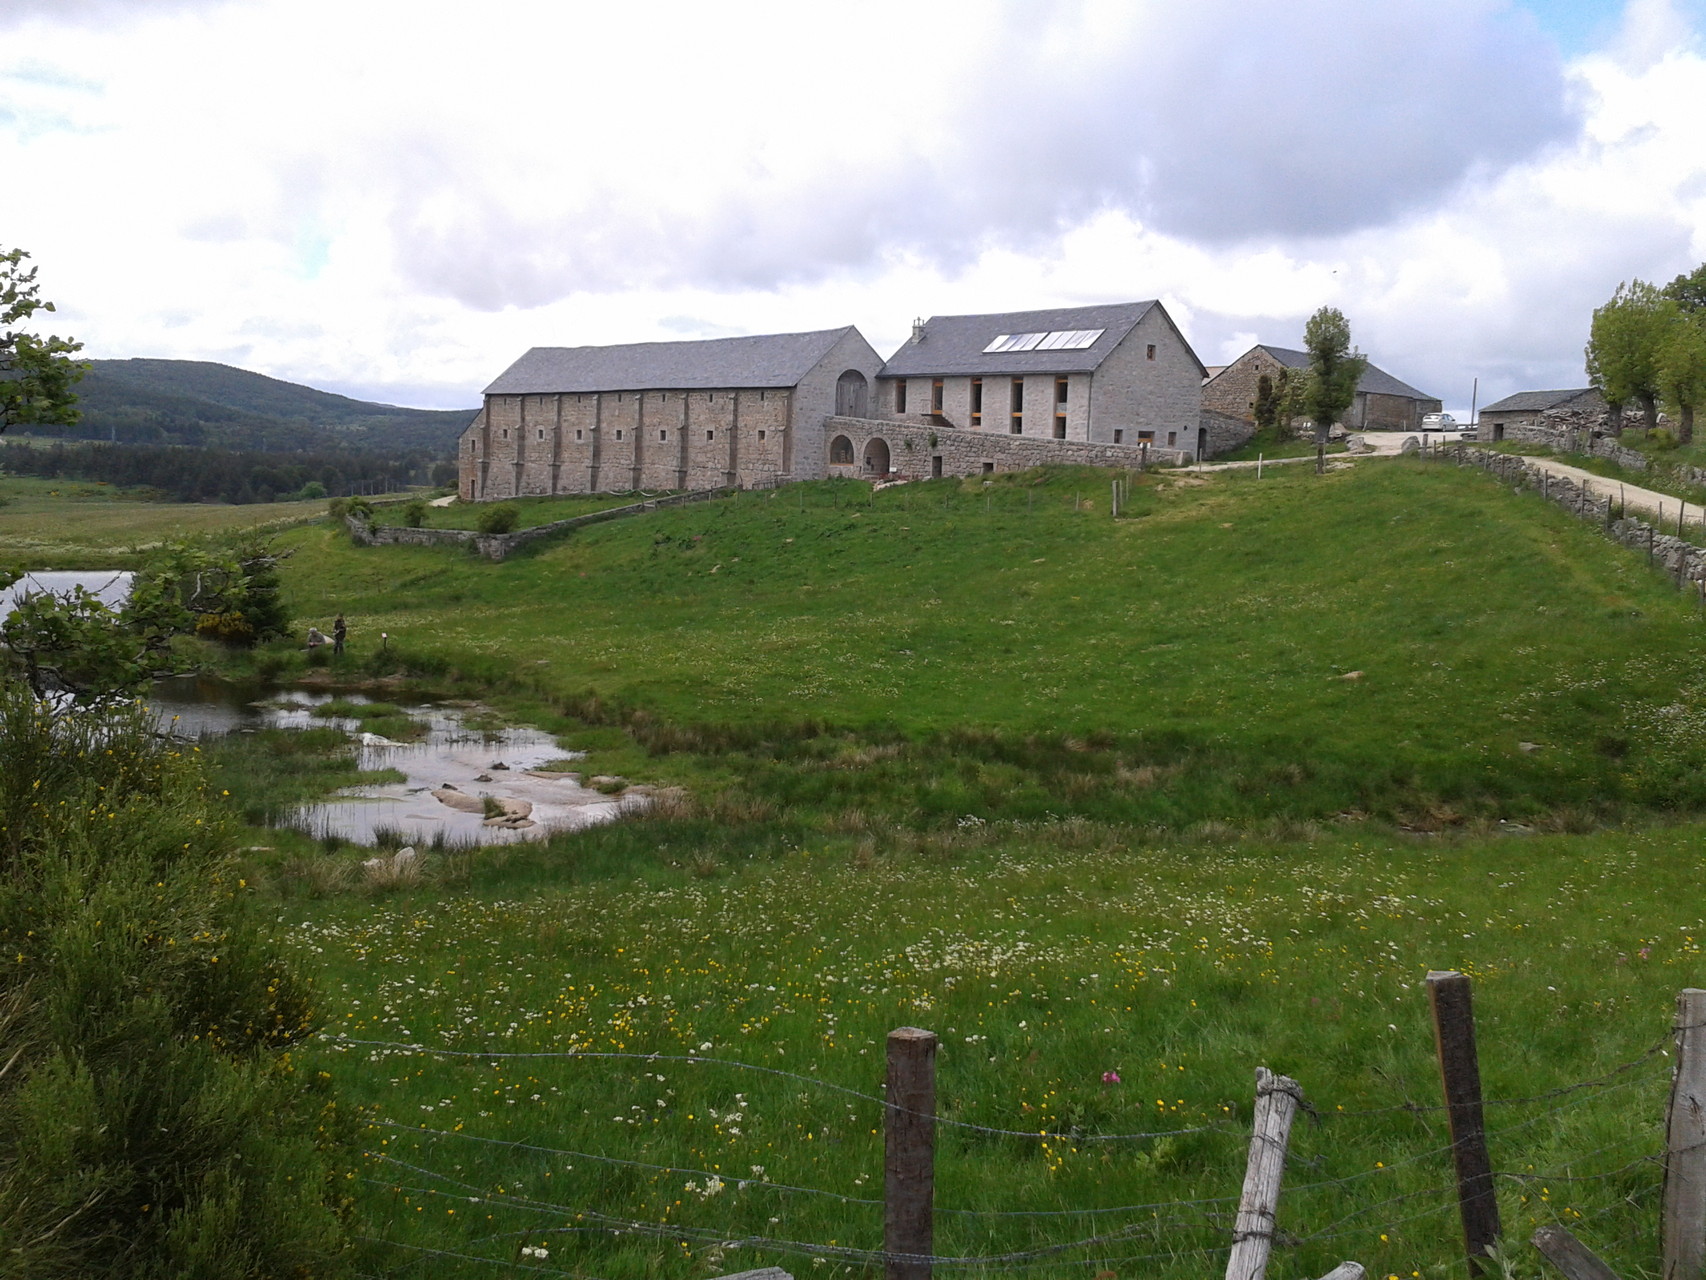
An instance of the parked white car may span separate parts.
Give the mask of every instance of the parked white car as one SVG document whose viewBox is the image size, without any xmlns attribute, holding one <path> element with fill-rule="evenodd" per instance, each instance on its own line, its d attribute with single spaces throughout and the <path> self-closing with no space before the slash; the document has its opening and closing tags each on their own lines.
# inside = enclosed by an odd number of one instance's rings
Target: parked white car
<svg viewBox="0 0 1706 1280">
<path fill-rule="evenodd" d="M 1446 413 L 1429 413 L 1422 417 L 1420 427 L 1421 431 L 1448 431 L 1458 429 L 1458 424 L 1453 415 Z"/>
</svg>

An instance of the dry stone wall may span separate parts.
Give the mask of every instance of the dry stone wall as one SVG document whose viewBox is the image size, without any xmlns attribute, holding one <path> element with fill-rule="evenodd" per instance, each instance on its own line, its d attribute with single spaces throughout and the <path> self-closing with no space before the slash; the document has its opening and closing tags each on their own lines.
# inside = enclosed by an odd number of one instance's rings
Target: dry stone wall
<svg viewBox="0 0 1706 1280">
<path fill-rule="evenodd" d="M 374 526 L 354 515 L 346 516 L 346 525 L 354 542 L 364 546 L 386 546 L 397 545 L 470 547 L 478 554 L 494 562 L 501 561 L 518 547 L 588 525 L 632 515 L 724 496 L 735 491 L 727 486 L 659 498 L 607 509 L 506 534 L 486 534 L 475 531 L 387 526 Z"/>
</svg>

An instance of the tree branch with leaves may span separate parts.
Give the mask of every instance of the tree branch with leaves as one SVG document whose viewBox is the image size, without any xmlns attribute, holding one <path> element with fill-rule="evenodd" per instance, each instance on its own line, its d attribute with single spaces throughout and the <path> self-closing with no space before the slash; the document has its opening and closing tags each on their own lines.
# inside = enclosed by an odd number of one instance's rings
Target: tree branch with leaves
<svg viewBox="0 0 1706 1280">
<path fill-rule="evenodd" d="M 76 396 L 72 388 L 88 368 L 71 357 L 83 348 L 80 342 L 54 335 L 40 336 L 25 328 L 39 312 L 54 312 L 54 304 L 41 298 L 36 267 L 24 265 L 30 255 L 22 249 L 0 250 L 0 433 L 13 424 L 67 426 L 77 422 Z"/>
<path fill-rule="evenodd" d="M 1326 447 L 1331 428 L 1353 404 L 1358 385 L 1368 366 L 1367 358 L 1353 348 L 1348 320 L 1337 308 L 1321 307 L 1305 326 L 1305 348 L 1310 360 L 1308 377 L 1303 396 L 1304 410 L 1316 427 L 1317 474 L 1324 473 Z"/>
</svg>

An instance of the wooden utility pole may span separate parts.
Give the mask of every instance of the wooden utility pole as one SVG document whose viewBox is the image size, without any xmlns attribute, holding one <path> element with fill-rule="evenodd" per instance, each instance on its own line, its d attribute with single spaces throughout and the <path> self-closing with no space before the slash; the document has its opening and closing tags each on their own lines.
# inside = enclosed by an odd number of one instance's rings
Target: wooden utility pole
<svg viewBox="0 0 1706 1280">
<path fill-rule="evenodd" d="M 1706 1272 L 1706 990 L 1686 989 L 1678 994 L 1674 1028 L 1677 1050 L 1667 1115 L 1666 1154 L 1662 1223 L 1664 1280 L 1700 1280 Z"/>
<path fill-rule="evenodd" d="M 887 1039 L 884 1248 L 887 1255 L 885 1280 L 930 1280 L 933 1248 L 933 1194 L 935 1102 L 935 1059 L 939 1038 L 931 1031 L 907 1027 L 892 1030 Z"/>
<path fill-rule="evenodd" d="M 1254 1118 L 1245 1179 L 1234 1226 L 1233 1243 L 1226 1270 L 1226 1280 L 1263 1280 L 1273 1242 L 1276 1216 L 1291 1126 L 1303 1094 L 1296 1080 L 1272 1074 L 1266 1067 L 1257 1067 Z"/>
<path fill-rule="evenodd" d="M 1444 1097 L 1448 1113 L 1465 1244 L 1471 1276 L 1482 1275 L 1482 1259 L 1497 1247 L 1501 1231 L 1486 1138 L 1469 976 L 1455 971 L 1433 971 L 1426 975 Z"/>
</svg>

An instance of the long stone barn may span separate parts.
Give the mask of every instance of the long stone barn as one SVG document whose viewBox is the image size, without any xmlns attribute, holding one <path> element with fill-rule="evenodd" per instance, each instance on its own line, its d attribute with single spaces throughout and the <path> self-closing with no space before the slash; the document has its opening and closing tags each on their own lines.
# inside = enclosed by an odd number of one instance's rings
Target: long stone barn
<svg viewBox="0 0 1706 1280">
<path fill-rule="evenodd" d="M 881 479 L 977 474 L 1061 463 L 1134 468 L 1148 462 L 1177 464 L 1235 447 L 1250 435 L 1247 424 L 1201 409 L 1203 366 L 1158 301 L 1025 312 L 938 317 L 915 323 L 912 338 L 885 364 L 855 328 L 698 341 L 530 350 L 486 389 L 483 408 L 459 441 L 459 495 L 470 501 L 562 493 L 767 486 L 839 474 Z"/>
<path fill-rule="evenodd" d="M 863 416 L 881 359 L 855 327 L 815 332 L 596 347 L 532 348 L 485 389 L 483 408 L 459 441 L 459 493 L 465 501 L 563 493 L 768 486 L 787 479 L 823 476 L 822 423 L 834 413 Z"/>
</svg>

